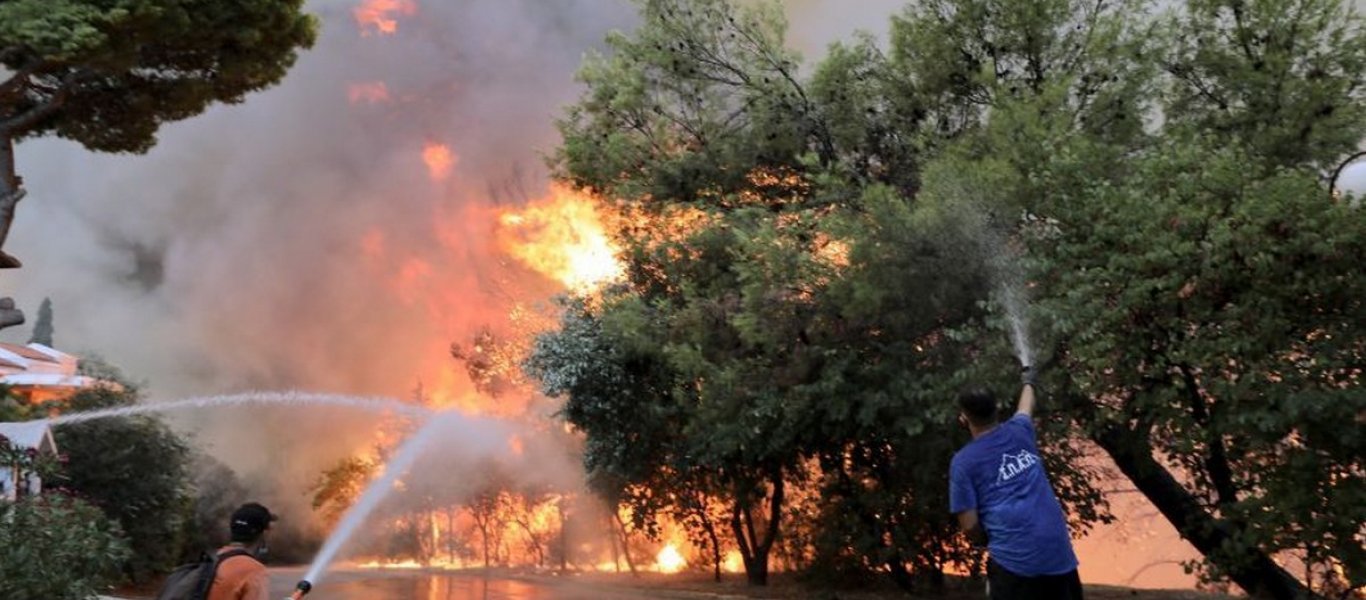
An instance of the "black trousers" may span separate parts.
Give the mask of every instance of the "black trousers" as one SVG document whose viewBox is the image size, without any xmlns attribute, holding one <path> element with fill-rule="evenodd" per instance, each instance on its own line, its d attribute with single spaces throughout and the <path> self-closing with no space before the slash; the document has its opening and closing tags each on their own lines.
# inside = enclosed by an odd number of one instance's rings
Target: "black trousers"
<svg viewBox="0 0 1366 600">
<path fill-rule="evenodd" d="M 988 570 L 989 596 L 991 600 L 1082 600 L 1083 595 L 1082 587 L 1077 570 L 1060 575 L 1028 577 L 1012 573 L 992 560 L 988 560 Z"/>
</svg>

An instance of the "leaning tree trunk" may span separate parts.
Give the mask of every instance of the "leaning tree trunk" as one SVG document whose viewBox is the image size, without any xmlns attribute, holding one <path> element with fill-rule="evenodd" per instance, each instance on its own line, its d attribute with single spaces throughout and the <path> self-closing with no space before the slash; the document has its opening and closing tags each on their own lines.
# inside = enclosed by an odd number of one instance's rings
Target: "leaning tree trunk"
<svg viewBox="0 0 1366 600">
<path fill-rule="evenodd" d="M 712 552 L 712 559 L 714 574 L 714 581 L 718 583 L 722 581 L 722 558 L 719 539 L 714 525 L 706 514 L 704 507 L 702 517 L 702 522 L 705 532 L 708 537 Z"/>
<path fill-rule="evenodd" d="M 619 513 L 613 512 L 613 520 L 620 535 L 621 550 L 630 573 L 634 578 L 638 573 L 631 552 L 629 540 L 629 535 L 624 522 L 621 518 Z"/>
<path fill-rule="evenodd" d="M 14 218 L 18 202 L 24 197 L 25 191 L 15 169 L 13 135 L 8 131 L 0 129 L 0 248 L 5 244 Z M 2 250 L 0 250 L 0 268 L 17 268 L 21 266 L 20 261 Z"/>
<path fill-rule="evenodd" d="M 13 137 L 6 132 L 0 130 L 0 248 L 5 242 L 12 223 L 17 205 L 25 194 L 15 170 L 13 147 Z M 14 301 L 9 297 L 0 298 L 0 329 L 25 323 L 24 314 L 15 307 Z M 17 268 L 22 264 L 15 258 L 0 250 L 0 268 Z"/>
<path fill-rule="evenodd" d="M 1146 432 L 1115 426 L 1095 435 L 1094 439 L 1114 461 L 1118 467 L 1195 548 L 1227 574 L 1229 578 L 1251 595 L 1286 600 L 1298 600 L 1319 597 L 1262 551 L 1247 549 L 1243 555 L 1232 560 L 1219 554 L 1227 543 L 1234 543 L 1240 532 L 1236 524 L 1211 514 L 1167 469 L 1153 458 L 1153 451 Z"/>
</svg>

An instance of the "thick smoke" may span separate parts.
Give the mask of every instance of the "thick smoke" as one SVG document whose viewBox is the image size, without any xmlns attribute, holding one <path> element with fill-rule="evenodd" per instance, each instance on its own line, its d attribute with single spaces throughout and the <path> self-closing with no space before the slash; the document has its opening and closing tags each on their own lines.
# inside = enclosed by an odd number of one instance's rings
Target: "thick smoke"
<svg viewBox="0 0 1366 600">
<path fill-rule="evenodd" d="M 447 348 L 486 326 L 503 331 L 512 304 L 542 301 L 556 291 L 554 284 L 518 269 L 493 250 L 493 209 L 540 196 L 547 185 L 542 156 L 558 142 L 552 119 L 581 92 L 572 77 L 585 51 L 600 47 L 607 31 L 632 27 L 636 12 L 627 0 L 416 0 L 416 14 L 396 16 L 397 33 L 362 35 L 351 13 L 360 0 L 325 0 L 309 5 L 322 18 L 322 36 L 279 86 L 250 96 L 240 105 L 215 107 L 202 116 L 163 127 L 158 146 L 145 156 L 102 156 L 55 138 L 27 141 L 18 146 L 18 166 L 29 190 L 7 249 L 26 262 L 24 269 L 4 273 L 0 295 L 12 295 L 31 317 L 45 295 L 54 301 L 59 349 L 100 354 L 147 385 L 151 397 L 165 399 L 256 389 L 286 389 L 405 396 L 417 388 L 469 395 L 473 389 Z M 323 468 L 375 440 L 375 418 L 339 409 L 221 409 L 176 419 L 197 433 L 198 444 L 237 471 L 248 488 L 294 523 L 287 527 L 317 533 L 305 491 Z M 790 0 L 790 42 L 810 60 L 822 55 L 827 44 L 863 27 L 885 38 L 888 17 L 905 4 L 898 0 Z M 531 444 L 527 452 L 553 455 L 537 477 L 571 486 L 578 476 L 573 457 L 556 451 L 556 444 Z M 447 179 L 434 183 L 421 159 L 426 144 L 447 144 L 457 159 Z M 27 340 L 27 326 L 4 331 L 8 341 Z M 455 440 L 438 453 L 469 452 Z"/>
<path fill-rule="evenodd" d="M 158 146 L 146 156 L 101 156 L 59 139 L 27 141 L 18 148 L 19 168 L 30 190 L 10 245 L 27 267 L 7 274 L 6 292 L 31 312 L 45 295 L 53 298 L 62 333 L 59 348 L 96 351 L 149 383 L 158 399 L 244 389 L 293 387 L 377 394 L 401 394 L 447 359 L 446 344 L 507 313 L 509 274 L 492 251 L 489 202 L 524 201 L 545 191 L 543 155 L 558 142 L 552 119 L 580 93 L 572 78 L 584 52 L 598 46 L 609 29 L 631 27 L 635 10 L 625 0 L 521 1 L 477 0 L 456 2 L 418 2 L 416 15 L 397 17 L 397 33 L 362 35 L 352 15 L 355 2 L 328 1 L 309 6 L 323 21 L 322 37 L 279 86 L 163 129 Z M 882 30 L 897 2 L 867 2 L 850 11 L 840 2 L 793 1 L 792 41 L 811 56 L 858 25 Z M 420 156 L 425 143 L 448 144 L 457 157 L 452 175 L 442 184 L 430 182 Z M 366 257 L 366 240 L 383 246 L 383 258 Z"/>
<path fill-rule="evenodd" d="M 447 351 L 451 342 L 467 340 L 482 327 L 504 330 L 512 304 L 543 301 L 557 290 L 551 283 L 508 264 L 492 243 L 494 208 L 541 196 L 547 183 L 542 156 L 558 142 L 552 119 L 581 92 L 572 77 L 583 55 L 615 28 L 630 28 L 637 17 L 631 4 L 622 0 L 518 1 L 499 0 L 419 1 L 413 15 L 396 15 L 396 34 L 362 33 L 352 13 L 359 1 L 316 2 L 308 8 L 322 18 L 322 36 L 279 86 L 162 129 L 158 146 L 145 156 L 101 156 L 59 139 L 32 140 L 18 147 L 19 167 L 30 191 L 9 246 L 26 268 L 5 274 L 7 293 L 32 313 L 43 296 L 53 298 L 60 334 L 54 344 L 68 351 L 98 353 L 147 385 L 148 394 L 158 400 L 255 389 L 297 389 L 406 397 L 420 386 L 427 394 L 472 395 L 472 386 Z M 172 416 L 195 433 L 199 445 L 237 471 L 248 488 L 287 517 L 287 529 L 315 530 L 305 491 L 323 469 L 347 453 L 375 442 L 374 418 L 333 408 L 236 408 Z M 830 40 L 817 34 L 831 8 L 799 1 L 795 29 L 810 54 Z M 448 145 L 456 161 L 445 180 L 433 181 L 421 157 L 428 144 Z M 569 486 L 575 476 L 572 456 L 538 462 L 560 473 L 539 475 Z M 16 342 L 28 334 L 22 327 L 4 333 Z"/>
</svg>

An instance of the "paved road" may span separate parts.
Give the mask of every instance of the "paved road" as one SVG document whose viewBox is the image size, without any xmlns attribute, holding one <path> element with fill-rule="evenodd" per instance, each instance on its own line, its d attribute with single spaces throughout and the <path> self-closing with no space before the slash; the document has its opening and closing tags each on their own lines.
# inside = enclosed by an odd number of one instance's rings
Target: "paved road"
<svg viewBox="0 0 1366 600">
<path fill-rule="evenodd" d="M 659 597 L 630 592 L 606 589 L 568 580 L 561 582 L 530 581 L 475 574 L 393 570 L 340 571 L 328 574 L 307 598 L 311 600 L 563 600 L 640 600 Z M 302 574 L 300 569 L 272 569 L 272 600 L 286 598 Z"/>
</svg>

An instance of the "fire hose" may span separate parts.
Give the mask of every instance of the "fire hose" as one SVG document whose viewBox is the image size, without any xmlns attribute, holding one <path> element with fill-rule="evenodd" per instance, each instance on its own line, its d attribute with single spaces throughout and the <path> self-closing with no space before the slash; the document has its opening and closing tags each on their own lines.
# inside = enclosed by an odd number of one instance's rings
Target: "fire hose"
<svg viewBox="0 0 1366 600">
<path fill-rule="evenodd" d="M 312 590 L 312 584 L 306 580 L 300 580 L 296 585 L 296 590 L 285 600 L 300 600 Z"/>
</svg>

